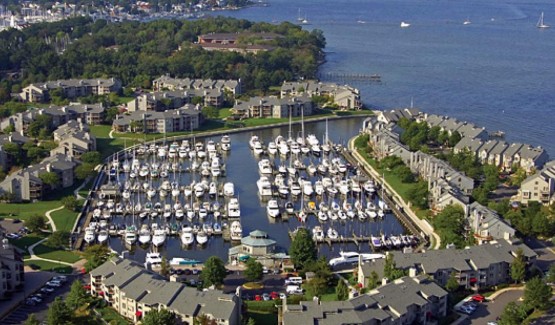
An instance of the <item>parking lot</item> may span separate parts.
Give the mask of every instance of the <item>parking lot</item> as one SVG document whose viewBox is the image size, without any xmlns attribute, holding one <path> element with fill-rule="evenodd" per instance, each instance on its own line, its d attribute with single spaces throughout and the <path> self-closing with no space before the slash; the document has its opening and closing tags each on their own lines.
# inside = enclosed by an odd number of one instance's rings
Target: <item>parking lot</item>
<svg viewBox="0 0 555 325">
<path fill-rule="evenodd" d="M 38 286 L 35 290 L 24 293 L 29 297 L 24 300 L 10 313 L 0 321 L 1 324 L 21 324 L 28 318 L 30 314 L 35 314 L 38 320 L 41 321 L 45 320 L 50 303 L 58 296 L 65 297 L 69 291 L 72 281 L 80 276 L 67 276 L 66 280 L 59 279 L 60 285 L 58 286 L 55 282 L 47 285 Z M 53 276 L 49 274 L 45 280 L 52 280 Z"/>
<path fill-rule="evenodd" d="M 485 325 L 491 322 L 496 322 L 498 318 L 502 313 L 504 308 L 509 302 L 513 301 L 517 301 L 522 296 L 523 292 L 522 290 L 518 290 L 514 291 L 508 291 L 503 293 L 498 296 L 492 301 L 486 301 L 482 303 L 476 303 L 477 307 L 474 312 L 466 315 L 466 319 L 458 324 L 467 325 Z"/>
</svg>

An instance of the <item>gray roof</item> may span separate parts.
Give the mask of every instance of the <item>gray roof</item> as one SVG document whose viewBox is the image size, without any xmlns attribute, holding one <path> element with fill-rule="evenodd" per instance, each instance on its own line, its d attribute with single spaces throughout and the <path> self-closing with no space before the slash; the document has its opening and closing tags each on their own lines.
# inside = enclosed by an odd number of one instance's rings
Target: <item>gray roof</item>
<svg viewBox="0 0 555 325">
<path fill-rule="evenodd" d="M 520 152 L 520 155 L 522 159 L 527 159 L 536 160 L 540 155 L 544 154 L 545 150 L 543 148 L 539 147 L 523 146 Z"/>
<path fill-rule="evenodd" d="M 196 105 L 187 104 L 182 107 L 177 109 L 168 110 L 160 112 L 154 111 L 135 111 L 120 115 L 118 119 L 114 120 L 113 124 L 118 125 L 128 125 L 133 121 L 152 120 L 171 118 L 177 117 L 181 115 L 201 115 L 201 111 L 197 109 Z"/>
<path fill-rule="evenodd" d="M 492 149 L 498 144 L 498 140 L 489 140 L 480 147 L 480 152 L 484 152 L 484 151 L 489 155 Z"/>
<path fill-rule="evenodd" d="M 42 83 L 36 83 L 31 85 L 43 89 L 53 89 L 65 87 L 70 87 L 93 86 L 99 86 L 110 87 L 115 85 L 119 82 L 113 78 L 107 79 L 103 79 L 99 78 L 97 79 L 73 79 L 63 80 L 49 81 Z"/>
<path fill-rule="evenodd" d="M 508 148 L 508 144 L 506 142 L 502 141 L 498 141 L 495 147 L 490 151 L 490 155 L 502 155 L 504 151 Z"/>
<path fill-rule="evenodd" d="M 508 157 L 512 157 L 519 152 L 522 147 L 522 144 L 518 143 L 513 143 L 507 148 L 503 155 Z"/>
<path fill-rule="evenodd" d="M 483 132 L 485 131 L 485 128 L 480 128 L 471 123 L 463 122 L 463 125 L 459 127 L 458 132 L 464 137 L 475 138 Z"/>
<path fill-rule="evenodd" d="M 454 249 L 432 250 L 422 253 L 395 253 L 394 257 L 397 267 L 405 269 L 413 267 L 426 273 L 433 275 L 436 271 L 444 269 L 454 269 L 460 271 L 468 271 L 473 269 L 472 264 L 479 268 L 485 268 L 492 264 L 503 262 L 510 263 L 513 261 L 513 254 L 518 248 L 522 248 L 525 256 L 530 258 L 538 255 L 534 251 L 524 244 L 520 243 L 515 243 L 502 239 L 495 242 L 493 241 L 488 244 L 473 246 L 468 249 Z M 384 259 L 363 263 L 362 270 L 366 277 L 373 271 L 377 272 L 381 276 L 383 276 Z"/>
<path fill-rule="evenodd" d="M 198 88 L 199 89 L 222 89 L 229 88 L 229 89 L 236 88 L 240 84 L 240 80 L 225 80 L 217 79 L 219 80 L 205 79 L 198 79 L 182 78 L 184 79 L 170 77 L 169 75 L 164 75 L 154 80 L 154 82 L 158 83 L 162 83 L 168 85 L 172 85 L 173 88 L 185 90 Z"/>
<path fill-rule="evenodd" d="M 296 305 L 288 305 L 283 314 L 284 324 L 370 324 L 378 321 L 397 320 L 399 316 L 407 313 L 409 307 L 413 305 L 423 306 L 430 303 L 426 298 L 433 296 L 443 299 L 448 293 L 434 282 L 424 277 L 413 277 L 404 277 L 380 287 L 367 294 L 361 295 L 346 301 L 331 301 L 327 302 L 303 301 Z"/>
<path fill-rule="evenodd" d="M 211 315 L 213 318 L 226 320 L 232 318 L 235 308 L 241 308 L 235 304 L 237 304 L 237 300 L 234 295 L 224 294 L 220 291 L 215 290 L 199 291 L 194 288 L 186 287 L 185 286 L 170 304 L 168 307 L 183 315 L 190 315 L 197 316 L 201 314 Z"/>
<path fill-rule="evenodd" d="M 264 232 L 259 230 L 254 230 L 248 236 L 241 239 L 241 243 L 248 246 L 255 247 L 263 247 L 272 246 L 276 244 L 276 241 L 268 238 L 267 233 Z"/>
<path fill-rule="evenodd" d="M 504 239 L 507 233 L 511 237 L 513 237 L 516 231 L 508 224 L 494 211 L 484 206 L 477 202 L 473 202 L 469 207 L 469 218 L 471 219 L 469 223 L 471 224 L 475 231 L 488 230 L 490 236 L 491 236 L 495 239 Z"/>
<path fill-rule="evenodd" d="M 479 150 L 483 143 L 481 140 L 473 138 L 468 137 L 464 137 L 455 145 L 454 149 L 460 151 L 467 149 L 471 152 L 475 153 Z"/>
<path fill-rule="evenodd" d="M 431 127 L 438 126 L 443 122 L 444 118 L 443 116 L 440 116 L 433 114 L 426 116 L 425 120 L 430 126 Z"/>
</svg>

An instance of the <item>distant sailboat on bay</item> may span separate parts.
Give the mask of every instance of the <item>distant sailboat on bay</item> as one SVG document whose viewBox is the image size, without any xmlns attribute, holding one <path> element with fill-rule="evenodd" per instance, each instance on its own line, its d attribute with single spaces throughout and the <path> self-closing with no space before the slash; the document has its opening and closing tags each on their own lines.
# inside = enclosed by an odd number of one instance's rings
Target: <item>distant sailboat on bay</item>
<svg viewBox="0 0 555 325">
<path fill-rule="evenodd" d="M 410 27 L 410 24 L 403 21 L 400 23 L 400 27 L 402 28 L 406 28 Z"/>
<path fill-rule="evenodd" d="M 541 14 L 536 26 L 538 28 L 543 29 L 548 28 L 551 26 L 544 23 L 544 12 L 541 12 Z"/>
<path fill-rule="evenodd" d="M 467 25 L 471 24 L 471 22 L 469 18 L 468 17 L 465 21 L 464 19 L 463 25 Z"/>
</svg>

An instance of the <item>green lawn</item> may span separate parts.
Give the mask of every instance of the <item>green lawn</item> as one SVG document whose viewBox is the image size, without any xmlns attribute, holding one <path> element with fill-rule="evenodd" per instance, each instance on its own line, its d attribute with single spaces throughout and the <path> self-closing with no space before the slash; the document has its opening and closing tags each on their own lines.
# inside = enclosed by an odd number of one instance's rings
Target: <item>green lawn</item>
<svg viewBox="0 0 555 325">
<path fill-rule="evenodd" d="M 247 312 L 247 319 L 252 318 L 255 322 L 255 324 L 266 325 L 273 325 L 273 324 L 277 325 L 278 323 L 278 315 L 275 313 L 267 313 L 251 312 Z"/>
<path fill-rule="evenodd" d="M 63 230 L 71 232 L 79 213 L 75 212 L 69 210 L 64 208 L 64 209 L 51 213 L 51 216 L 55 224 L 58 231 L 62 231 Z"/>
<path fill-rule="evenodd" d="M 47 259 L 65 262 L 70 263 L 74 263 L 80 260 L 81 258 L 80 256 L 74 253 L 69 251 L 59 250 L 46 246 L 46 245 L 41 244 L 34 248 L 34 253 L 38 256 Z"/>
<path fill-rule="evenodd" d="M 61 206 L 60 200 L 54 200 L 52 201 L 41 201 L 33 203 L 20 203 L 0 204 L 0 218 L 15 218 L 25 220 L 34 215 L 45 215 L 45 212 Z"/>
<path fill-rule="evenodd" d="M 46 238 L 46 234 L 43 233 L 37 234 L 32 233 L 18 239 L 9 239 L 10 243 L 15 246 L 24 251 L 23 257 L 26 258 L 30 257 L 27 248 L 39 241 L 45 238 Z"/>
<path fill-rule="evenodd" d="M 36 260 L 26 260 L 28 261 L 24 261 L 24 264 L 34 269 L 39 269 L 45 271 L 54 271 L 54 272 L 70 274 L 73 270 L 71 266 L 63 265 L 64 264 L 53 263 L 48 261 Z"/>
<path fill-rule="evenodd" d="M 90 179 L 81 190 L 78 191 L 78 192 L 82 197 L 87 198 L 87 197 L 89 194 L 89 192 L 94 183 L 94 179 L 95 179 L 94 177 Z"/>
<path fill-rule="evenodd" d="M 95 309 L 101 314 L 103 320 L 108 324 L 123 325 L 125 325 L 132 324 L 128 321 L 116 311 L 113 309 L 109 307 L 105 307 L 103 308 L 99 308 Z"/>
</svg>

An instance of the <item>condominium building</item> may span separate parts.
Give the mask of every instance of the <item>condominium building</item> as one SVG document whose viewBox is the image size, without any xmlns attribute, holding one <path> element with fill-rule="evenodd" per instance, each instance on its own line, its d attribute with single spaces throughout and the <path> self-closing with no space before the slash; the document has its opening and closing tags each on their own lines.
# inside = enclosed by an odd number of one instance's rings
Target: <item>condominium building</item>
<svg viewBox="0 0 555 325">
<path fill-rule="evenodd" d="M 90 272 L 91 294 L 102 298 L 121 315 L 135 323 L 139 322 L 146 314 L 152 310 L 166 309 L 175 313 L 182 323 L 193 325 L 198 317 L 203 315 L 218 325 L 237 325 L 241 323 L 241 299 L 239 294 L 225 294 L 217 290 L 200 291 L 196 289 L 177 282 L 170 282 L 159 275 L 146 270 L 137 263 L 128 259 L 112 258 L 97 268 Z"/>
<path fill-rule="evenodd" d="M 304 114 L 305 116 L 312 115 L 313 111 L 313 106 L 312 99 L 305 94 L 300 96 L 278 98 L 274 96 L 262 97 L 253 97 L 246 101 L 236 101 L 236 103 L 232 110 L 234 115 L 246 118 L 286 118 L 290 116 L 295 117 L 299 117 Z"/>
<path fill-rule="evenodd" d="M 314 80 L 306 80 L 308 81 L 290 82 L 284 82 L 281 88 L 281 97 L 292 96 L 299 96 L 304 94 L 310 96 L 328 96 L 339 109 L 358 109 L 362 108 L 362 103 L 360 97 L 360 91 L 353 87 L 346 85 L 340 85 L 333 83 L 325 83 Z"/>
<path fill-rule="evenodd" d="M 10 298 L 12 292 L 22 289 L 25 279 L 23 258 L 9 242 L 5 237 L 5 233 L 4 229 L 0 227 L 0 282 L 0 298 L 1 300 Z"/>
<path fill-rule="evenodd" d="M 187 90 L 191 90 L 195 89 L 200 90 L 214 89 L 222 92 L 227 91 L 234 95 L 238 95 L 241 94 L 241 80 L 227 80 L 219 79 L 215 80 L 211 79 L 202 79 L 180 78 L 173 78 L 168 75 L 164 75 L 152 81 L 153 83 L 153 89 L 156 91 L 170 90 L 168 91 Z"/>
<path fill-rule="evenodd" d="M 35 83 L 23 88 L 22 92 L 18 94 L 19 99 L 28 102 L 44 102 L 49 100 L 51 91 L 59 89 L 64 98 L 70 99 L 92 95 L 103 95 L 119 91 L 121 88 L 121 82 L 113 77 L 109 79 L 76 79 L 49 81 L 41 83 Z"/>
<path fill-rule="evenodd" d="M 185 131 L 190 131 L 198 128 L 203 123 L 204 118 L 200 110 L 194 105 L 188 104 L 180 108 L 161 112 L 151 111 L 136 111 L 117 116 L 112 125 L 113 129 L 117 132 L 132 132 L 155 133 L 163 133 Z"/>
</svg>

